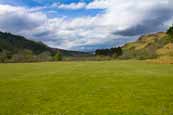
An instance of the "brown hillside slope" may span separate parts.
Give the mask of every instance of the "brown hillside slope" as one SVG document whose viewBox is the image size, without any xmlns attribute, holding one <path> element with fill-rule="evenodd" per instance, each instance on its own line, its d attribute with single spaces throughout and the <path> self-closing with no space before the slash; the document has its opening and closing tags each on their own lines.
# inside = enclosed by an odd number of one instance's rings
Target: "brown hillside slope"
<svg viewBox="0 0 173 115">
<path fill-rule="evenodd" d="M 144 60 L 149 59 L 167 59 L 172 60 L 173 58 L 173 44 L 169 39 L 168 35 L 164 32 L 160 32 L 158 33 L 147 35 L 142 36 L 135 42 L 129 43 L 123 46 L 122 48 L 124 53 L 123 54 L 121 58 L 128 59 L 140 59 Z"/>
</svg>

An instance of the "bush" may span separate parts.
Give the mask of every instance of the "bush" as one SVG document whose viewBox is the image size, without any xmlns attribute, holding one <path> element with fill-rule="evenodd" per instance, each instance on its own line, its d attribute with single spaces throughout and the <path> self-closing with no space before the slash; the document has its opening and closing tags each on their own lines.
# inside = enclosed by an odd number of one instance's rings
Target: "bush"
<svg viewBox="0 0 173 115">
<path fill-rule="evenodd" d="M 62 61 L 62 55 L 60 51 L 59 51 L 55 54 L 54 59 L 56 61 Z"/>
</svg>

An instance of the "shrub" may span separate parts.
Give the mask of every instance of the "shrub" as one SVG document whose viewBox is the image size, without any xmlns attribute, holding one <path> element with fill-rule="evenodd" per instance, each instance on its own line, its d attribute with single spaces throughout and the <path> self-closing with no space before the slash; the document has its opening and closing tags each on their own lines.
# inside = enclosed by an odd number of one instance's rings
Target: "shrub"
<svg viewBox="0 0 173 115">
<path fill-rule="evenodd" d="M 54 59 L 56 61 L 62 61 L 62 55 L 60 51 L 59 51 L 55 54 Z"/>
</svg>

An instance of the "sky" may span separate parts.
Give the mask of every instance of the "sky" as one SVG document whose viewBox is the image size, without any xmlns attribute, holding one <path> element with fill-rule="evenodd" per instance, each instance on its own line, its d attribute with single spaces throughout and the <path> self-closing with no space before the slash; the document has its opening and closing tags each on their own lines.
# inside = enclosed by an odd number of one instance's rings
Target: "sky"
<svg viewBox="0 0 173 115">
<path fill-rule="evenodd" d="M 173 23 L 173 0 L 0 0 L 0 31 L 13 33 L 14 34 L 21 35 L 33 40 L 41 41 L 51 47 L 59 48 L 68 50 L 87 51 L 93 51 L 96 49 L 116 47 L 120 46 L 124 44 L 136 40 L 140 36 L 146 34 L 157 32 L 164 31 Z"/>
</svg>

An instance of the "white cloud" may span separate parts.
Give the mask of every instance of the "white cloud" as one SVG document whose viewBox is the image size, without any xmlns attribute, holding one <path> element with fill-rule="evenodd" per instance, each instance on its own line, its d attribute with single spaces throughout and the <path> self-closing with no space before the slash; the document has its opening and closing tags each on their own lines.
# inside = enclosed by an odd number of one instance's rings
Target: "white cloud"
<svg viewBox="0 0 173 115">
<path fill-rule="evenodd" d="M 64 4 L 53 4 L 53 6 L 55 6 L 59 8 L 60 9 L 71 9 L 75 10 L 76 9 L 80 9 L 85 8 L 87 4 L 83 2 L 78 2 L 80 3 L 76 3 Z"/>
<path fill-rule="evenodd" d="M 108 0 L 95 0 L 92 2 L 88 3 L 88 4 L 84 2 L 73 3 L 67 4 L 55 3 L 51 6 L 61 9 L 69 9 L 73 10 L 80 9 L 103 9 L 109 7 L 110 4 Z"/>
<path fill-rule="evenodd" d="M 104 9 L 109 7 L 111 3 L 109 0 L 94 0 L 94 1 L 90 3 L 85 7 L 88 9 Z"/>
<path fill-rule="evenodd" d="M 37 27 L 42 25 L 42 23 L 44 23 L 47 18 L 43 13 L 39 12 L 37 12 L 33 13 L 28 10 L 28 9 L 21 7 L 16 7 L 8 5 L 0 5 L 0 29 L 4 31 L 8 31 L 16 33 L 17 32 L 19 32 L 27 30 L 31 30 Z"/>
</svg>

